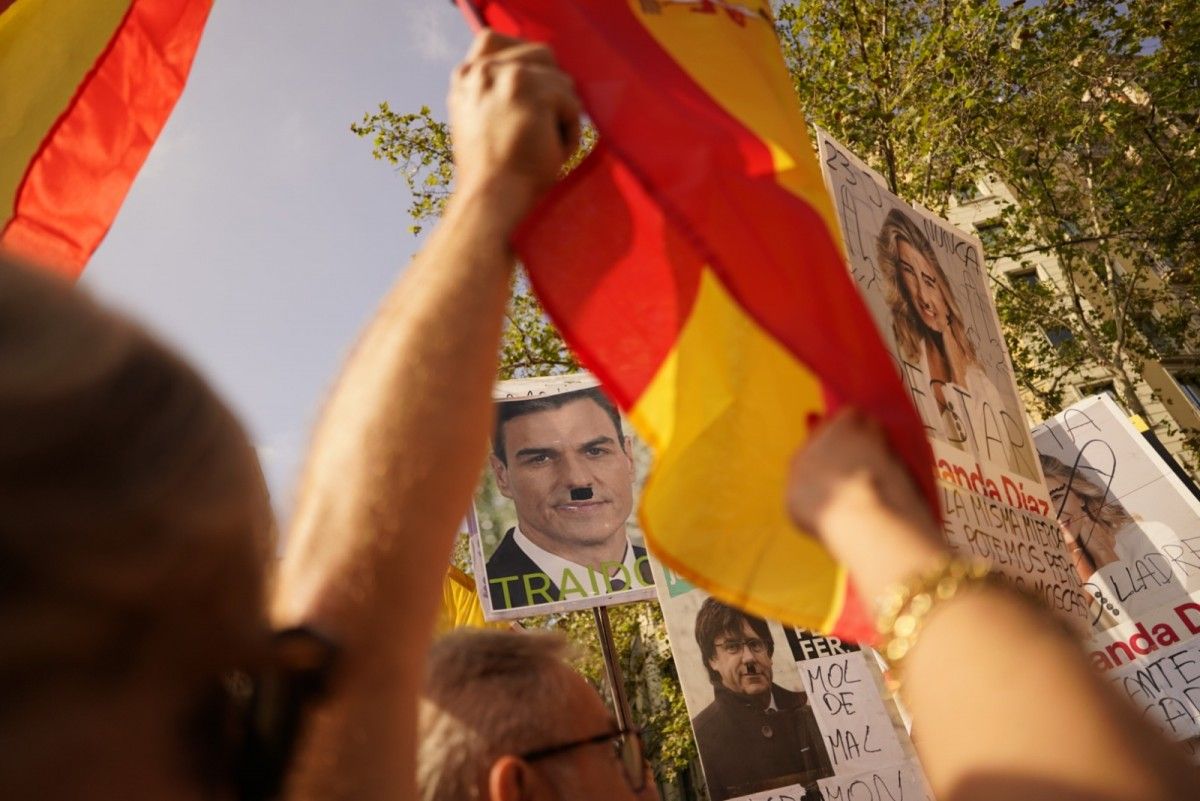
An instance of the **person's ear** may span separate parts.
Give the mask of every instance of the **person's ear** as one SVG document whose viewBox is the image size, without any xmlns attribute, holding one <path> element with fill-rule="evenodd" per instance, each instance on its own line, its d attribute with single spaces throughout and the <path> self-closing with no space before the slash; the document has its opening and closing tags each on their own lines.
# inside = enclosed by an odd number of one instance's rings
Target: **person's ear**
<svg viewBox="0 0 1200 801">
<path fill-rule="evenodd" d="M 626 435 L 623 439 L 623 450 L 628 462 L 628 466 L 632 478 L 634 474 L 635 468 L 633 456 L 632 438 Z"/>
<path fill-rule="evenodd" d="M 488 801 L 539 801 L 547 796 L 544 785 L 527 762 L 514 755 L 500 756 L 492 765 L 487 776 L 488 794 Z"/>
<path fill-rule="evenodd" d="M 508 484 L 507 465 L 493 454 L 489 454 L 489 462 L 495 477 L 497 487 L 500 492 L 505 498 L 512 499 L 512 495 Z"/>
</svg>

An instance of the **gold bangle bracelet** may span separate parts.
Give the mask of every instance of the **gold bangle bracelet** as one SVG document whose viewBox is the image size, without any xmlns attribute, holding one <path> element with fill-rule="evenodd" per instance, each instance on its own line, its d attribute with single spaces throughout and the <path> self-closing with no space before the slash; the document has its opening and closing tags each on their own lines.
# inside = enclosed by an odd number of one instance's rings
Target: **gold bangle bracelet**
<svg viewBox="0 0 1200 801">
<path fill-rule="evenodd" d="M 1001 580 L 989 572 L 989 565 L 984 562 L 947 557 L 929 571 L 911 577 L 887 590 L 877 605 L 876 629 L 882 638 L 879 650 L 893 669 L 897 669 L 915 644 L 930 611 L 937 605 L 951 599 L 967 586 L 993 583 Z"/>
</svg>

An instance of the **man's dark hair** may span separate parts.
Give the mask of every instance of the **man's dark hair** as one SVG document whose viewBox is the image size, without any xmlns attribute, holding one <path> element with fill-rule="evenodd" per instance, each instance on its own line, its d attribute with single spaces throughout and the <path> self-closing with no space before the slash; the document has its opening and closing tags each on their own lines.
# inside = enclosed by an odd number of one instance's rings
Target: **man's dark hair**
<svg viewBox="0 0 1200 801">
<path fill-rule="evenodd" d="M 695 637 L 711 681 L 718 684 L 722 682 L 720 675 L 708 665 L 716 652 L 715 639 L 723 634 L 741 638 L 743 634 L 741 625 L 743 621 L 747 622 L 755 633 L 767 644 L 768 656 L 773 656 L 774 642 L 769 626 L 765 620 L 724 604 L 710 596 L 703 603 L 697 615 L 695 623 Z"/>
<path fill-rule="evenodd" d="M 496 419 L 492 442 L 493 453 L 500 462 L 507 465 L 505 450 L 504 426 L 510 420 L 528 414 L 558 409 L 572 402 L 585 399 L 594 401 L 609 416 L 616 430 L 618 443 L 624 450 L 624 436 L 619 412 L 609 398 L 597 386 L 563 393 L 534 397 L 526 399 L 501 401 L 496 403 Z"/>
</svg>

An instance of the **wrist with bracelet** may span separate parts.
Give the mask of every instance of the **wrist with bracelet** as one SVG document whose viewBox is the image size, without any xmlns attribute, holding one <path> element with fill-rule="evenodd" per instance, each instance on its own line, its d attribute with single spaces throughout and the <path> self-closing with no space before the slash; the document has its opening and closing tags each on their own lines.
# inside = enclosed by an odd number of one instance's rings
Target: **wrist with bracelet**
<svg viewBox="0 0 1200 801">
<path fill-rule="evenodd" d="M 997 573 L 991 572 L 989 563 L 946 556 L 932 567 L 890 587 L 878 601 L 875 626 L 882 639 L 877 649 L 885 658 L 893 671 L 899 676 L 904 661 L 916 643 L 932 611 L 956 597 L 968 591 L 985 587 L 998 588 L 1035 605 L 1042 614 L 1053 615 L 1038 598 L 1014 586 Z M 1061 624 L 1064 631 L 1071 631 L 1065 621 L 1054 619 Z"/>
</svg>

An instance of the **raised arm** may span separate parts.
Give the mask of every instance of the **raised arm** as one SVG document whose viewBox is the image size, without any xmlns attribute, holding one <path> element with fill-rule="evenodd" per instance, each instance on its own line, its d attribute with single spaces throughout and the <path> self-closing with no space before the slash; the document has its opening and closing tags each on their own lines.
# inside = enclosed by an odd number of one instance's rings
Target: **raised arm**
<svg viewBox="0 0 1200 801">
<path fill-rule="evenodd" d="M 1132 801 L 1194 797 L 1200 785 L 1180 751 L 1146 721 L 1088 666 L 1079 644 L 1042 610 L 1007 589 L 978 584 L 933 607 L 903 668 L 903 694 L 913 714 L 915 740 L 935 797 L 941 801 L 1002 799 Z M 848 570 L 867 599 L 877 599 L 898 583 L 936 568 L 950 553 L 920 502 L 910 480 L 886 444 L 880 429 L 854 412 L 840 414 L 822 428 L 794 462 L 788 503 L 796 521 L 817 535 Z"/>
<path fill-rule="evenodd" d="M 413 797 L 416 699 L 452 541 L 481 468 L 492 417 L 490 391 L 495 378 L 500 332 L 514 261 L 508 241 L 515 226 L 554 179 L 577 139 L 579 107 L 569 78 L 556 67 L 548 49 L 483 32 L 453 76 L 449 99 L 457 186 L 439 225 L 383 302 L 352 353 L 316 430 L 282 568 L 274 608 L 278 625 L 308 624 L 335 640 L 343 650 L 333 694 L 317 717 L 292 796 L 390 800 Z"/>
</svg>

